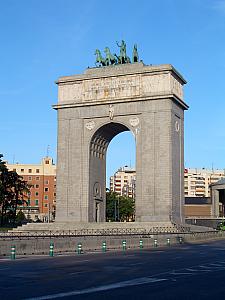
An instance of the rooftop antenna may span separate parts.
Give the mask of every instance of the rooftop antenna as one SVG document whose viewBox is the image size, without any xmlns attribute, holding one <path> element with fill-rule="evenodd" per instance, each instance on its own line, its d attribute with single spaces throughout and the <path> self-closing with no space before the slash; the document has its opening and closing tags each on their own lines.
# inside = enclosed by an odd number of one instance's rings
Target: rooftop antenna
<svg viewBox="0 0 225 300">
<path fill-rule="evenodd" d="M 47 151 L 46 152 L 47 156 L 45 157 L 49 157 L 49 155 L 50 145 L 47 146 Z"/>
</svg>

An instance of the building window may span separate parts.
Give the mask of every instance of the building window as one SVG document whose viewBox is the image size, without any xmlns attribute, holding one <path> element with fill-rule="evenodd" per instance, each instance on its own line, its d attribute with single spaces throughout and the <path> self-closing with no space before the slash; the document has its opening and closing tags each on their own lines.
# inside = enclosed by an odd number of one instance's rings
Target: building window
<svg viewBox="0 0 225 300">
<path fill-rule="evenodd" d="M 49 180 L 45 180 L 44 182 L 45 184 L 49 184 Z"/>
<path fill-rule="evenodd" d="M 35 188 L 39 188 L 39 185 L 37 184 L 36 183 Z"/>
<path fill-rule="evenodd" d="M 45 164 L 49 164 L 49 160 L 47 160 L 46 159 Z"/>
<path fill-rule="evenodd" d="M 56 193 L 54 193 L 54 198 L 56 195 Z"/>
<path fill-rule="evenodd" d="M 28 173 L 32 173 L 32 169 L 28 169 Z"/>
<path fill-rule="evenodd" d="M 38 176 L 37 175 L 36 180 L 40 180 L 40 177 Z"/>
<path fill-rule="evenodd" d="M 28 180 L 30 180 L 31 182 L 32 178 L 31 175 L 30 177 L 29 175 Z"/>
<path fill-rule="evenodd" d="M 39 173 L 41 171 L 38 169 L 36 169 L 36 173 Z"/>
<path fill-rule="evenodd" d="M 46 186 L 44 189 L 45 192 L 48 192 L 49 190 L 48 186 L 47 188 Z"/>
<path fill-rule="evenodd" d="M 35 192 L 35 196 L 38 196 L 38 192 Z"/>
<path fill-rule="evenodd" d="M 35 200 L 35 206 L 38 206 L 39 202 L 38 200 Z"/>
<path fill-rule="evenodd" d="M 16 172 L 16 169 L 13 169 L 13 172 Z"/>
<path fill-rule="evenodd" d="M 44 207 L 48 207 L 48 206 L 47 202 L 45 205 L 44 203 Z"/>
<path fill-rule="evenodd" d="M 45 195 L 44 198 L 46 200 L 48 200 L 48 195 Z"/>
<path fill-rule="evenodd" d="M 24 173 L 24 169 L 21 169 L 21 173 Z"/>
</svg>

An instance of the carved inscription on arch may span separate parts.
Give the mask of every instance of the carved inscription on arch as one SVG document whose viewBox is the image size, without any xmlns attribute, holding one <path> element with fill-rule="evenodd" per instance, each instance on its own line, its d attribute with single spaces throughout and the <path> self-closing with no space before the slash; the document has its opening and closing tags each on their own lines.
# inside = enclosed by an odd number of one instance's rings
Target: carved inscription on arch
<svg viewBox="0 0 225 300">
<path fill-rule="evenodd" d="M 104 78 L 89 80 L 85 80 L 83 83 L 81 98 L 83 101 L 108 99 L 123 98 L 135 97 L 140 95 L 140 76 L 136 75 L 129 75 L 131 76 L 126 76 L 114 77 Z"/>
<path fill-rule="evenodd" d="M 75 82 L 71 82 L 66 84 L 61 84 L 59 87 L 59 102 L 64 102 L 66 103 L 71 102 L 76 103 L 94 101 L 100 101 L 118 99 L 130 99 L 140 97 L 152 96 L 154 95 L 175 94 L 181 99 L 183 98 L 182 85 L 173 76 L 168 73 L 162 74 L 145 74 L 141 75 L 137 74 L 133 75 L 112 76 L 108 77 L 79 80 Z"/>
</svg>

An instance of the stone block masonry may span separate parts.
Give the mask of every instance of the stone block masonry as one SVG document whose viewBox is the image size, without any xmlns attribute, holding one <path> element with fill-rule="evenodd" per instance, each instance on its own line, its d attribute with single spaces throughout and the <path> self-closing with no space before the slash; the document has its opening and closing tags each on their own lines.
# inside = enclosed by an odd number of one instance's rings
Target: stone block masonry
<svg viewBox="0 0 225 300">
<path fill-rule="evenodd" d="M 53 106 L 58 112 L 58 144 L 57 177 L 56 223 L 72 223 L 105 222 L 106 194 L 106 152 L 111 139 L 121 132 L 130 130 L 134 135 L 136 142 L 136 188 L 135 209 L 137 222 L 158 222 L 183 223 L 183 204 L 184 200 L 183 183 L 183 131 L 184 111 L 188 108 L 183 99 L 183 86 L 186 82 L 178 72 L 170 65 L 148 66 L 141 63 L 87 69 L 83 74 L 58 78 L 58 104 Z"/>
</svg>

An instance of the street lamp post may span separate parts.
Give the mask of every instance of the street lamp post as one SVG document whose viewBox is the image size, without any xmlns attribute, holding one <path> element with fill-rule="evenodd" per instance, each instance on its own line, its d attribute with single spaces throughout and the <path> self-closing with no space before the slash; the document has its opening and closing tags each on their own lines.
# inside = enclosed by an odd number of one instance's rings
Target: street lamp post
<svg viewBox="0 0 225 300">
<path fill-rule="evenodd" d="M 119 205 L 119 195 L 118 197 L 118 209 L 117 207 L 118 211 L 118 215 L 117 213 L 118 217 L 118 221 L 120 222 L 120 218 Z"/>
<path fill-rule="evenodd" d="M 117 200 L 116 202 L 117 199 L 115 197 L 114 202 L 114 220 L 116 223 L 117 217 L 117 211 L 116 204 Z"/>
<path fill-rule="evenodd" d="M 28 210 L 27 217 L 29 223 L 30 220 L 30 198 L 31 194 L 29 190 L 28 195 Z"/>
<path fill-rule="evenodd" d="M 48 203 L 48 223 L 50 223 L 50 203 Z"/>
</svg>

